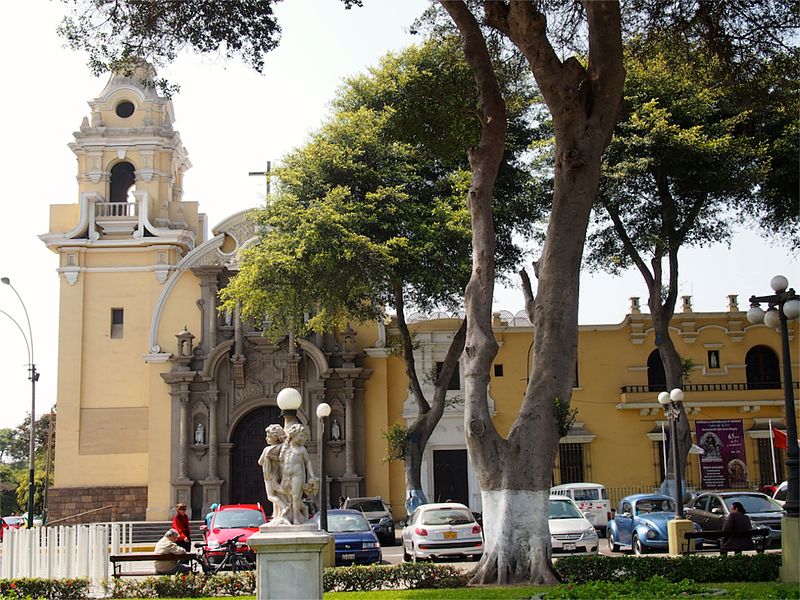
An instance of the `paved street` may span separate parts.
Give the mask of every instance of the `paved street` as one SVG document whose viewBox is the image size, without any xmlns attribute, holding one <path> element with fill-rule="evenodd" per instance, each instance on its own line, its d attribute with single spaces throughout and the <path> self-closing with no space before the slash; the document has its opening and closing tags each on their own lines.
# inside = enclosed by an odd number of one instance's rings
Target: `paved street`
<svg viewBox="0 0 800 600">
<path fill-rule="evenodd" d="M 397 545 L 393 546 L 382 546 L 383 558 L 383 564 L 398 564 L 403 562 L 402 555 L 403 554 L 399 539 L 399 530 L 398 535 Z M 613 552 L 609 549 L 605 538 L 600 538 L 599 550 L 601 555 L 610 556 L 620 556 L 632 553 L 629 552 Z M 475 565 L 475 561 L 458 559 L 453 562 L 441 561 L 441 564 L 450 564 L 468 569 Z M 719 552 L 703 552 L 702 556 L 717 556 Z M 774 548 L 767 551 L 770 552 L 778 552 L 780 549 Z M 755 551 L 748 551 L 744 554 L 755 554 Z M 653 556 L 668 556 L 665 554 L 653 554 Z"/>
</svg>

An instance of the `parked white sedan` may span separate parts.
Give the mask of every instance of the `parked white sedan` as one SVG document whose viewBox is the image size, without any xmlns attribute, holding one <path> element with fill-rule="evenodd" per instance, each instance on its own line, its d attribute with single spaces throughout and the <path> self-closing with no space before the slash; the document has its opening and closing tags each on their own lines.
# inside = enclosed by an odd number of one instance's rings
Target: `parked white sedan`
<svg viewBox="0 0 800 600">
<path fill-rule="evenodd" d="M 583 514 L 573 500 L 565 496 L 551 495 L 549 502 L 549 526 L 553 554 L 597 554 L 599 545 L 598 535 L 594 526 Z"/>
<path fill-rule="evenodd" d="M 480 557 L 483 552 L 483 540 L 481 526 L 477 523 L 473 514 L 465 505 L 457 503 L 436 503 L 421 505 L 413 512 L 402 532 L 403 557 L 405 561 L 415 561 L 447 556 L 467 556 Z"/>
</svg>

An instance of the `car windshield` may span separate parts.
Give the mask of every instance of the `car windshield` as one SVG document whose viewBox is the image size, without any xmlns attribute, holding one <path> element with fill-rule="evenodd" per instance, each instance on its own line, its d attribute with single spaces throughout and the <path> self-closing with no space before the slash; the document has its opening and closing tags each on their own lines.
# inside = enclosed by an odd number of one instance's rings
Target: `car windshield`
<svg viewBox="0 0 800 600">
<path fill-rule="evenodd" d="M 421 524 L 430 526 L 437 525 L 454 525 L 472 523 L 474 519 L 471 513 L 462 509 L 452 508 L 437 509 L 427 510 L 421 515 Z"/>
<path fill-rule="evenodd" d="M 549 519 L 564 519 L 581 518 L 583 516 L 573 503 L 566 500 L 555 500 L 551 499 L 549 503 Z"/>
<path fill-rule="evenodd" d="M 771 499 L 765 496 L 759 495 L 738 495 L 734 496 L 727 496 L 723 498 L 729 512 L 734 502 L 740 502 L 747 513 L 782 512 L 782 507 Z"/>
<path fill-rule="evenodd" d="M 663 498 L 659 499 L 647 499 L 638 501 L 636 505 L 636 510 L 637 514 L 641 514 L 663 512 L 675 512 L 675 507 L 674 502 L 670 499 Z"/>
<path fill-rule="evenodd" d="M 3 517 L 3 519 L 9 526 L 24 523 L 24 519 L 23 517 L 15 516 L 6 516 L 8 517 Z"/>
<path fill-rule="evenodd" d="M 359 510 L 363 512 L 386 512 L 386 508 L 380 500 L 365 500 L 347 504 L 350 509 Z"/>
<path fill-rule="evenodd" d="M 253 509 L 227 509 L 215 512 L 212 528 L 256 528 L 265 523 L 264 515 L 261 511 Z"/>
<path fill-rule="evenodd" d="M 598 489 L 594 488 L 588 488 L 586 489 L 575 489 L 573 493 L 575 501 L 591 501 L 599 499 L 599 493 Z"/>
<path fill-rule="evenodd" d="M 331 533 L 352 532 L 371 531 L 371 527 L 365 517 L 359 514 L 348 514 L 346 515 L 328 514 L 328 531 Z"/>
</svg>

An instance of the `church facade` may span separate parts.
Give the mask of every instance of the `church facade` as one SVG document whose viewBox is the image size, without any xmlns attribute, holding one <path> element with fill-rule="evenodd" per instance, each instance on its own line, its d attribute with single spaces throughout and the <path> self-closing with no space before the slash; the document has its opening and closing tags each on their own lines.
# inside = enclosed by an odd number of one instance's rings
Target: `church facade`
<svg viewBox="0 0 800 600">
<path fill-rule="evenodd" d="M 49 231 L 40 238 L 59 257 L 60 313 L 55 482 L 48 495 L 50 520 L 165 520 L 177 502 L 185 502 L 196 519 L 213 503 L 266 502 L 258 458 L 264 446 L 264 427 L 281 419 L 275 396 L 285 387 L 298 388 L 303 398 L 297 417 L 312 429 L 310 451 L 314 465 L 326 453 L 328 497 L 381 495 L 395 506 L 395 517 L 402 517 L 405 494 L 402 464 L 386 462 L 386 428 L 415 418 L 403 364 L 386 345 L 393 333 L 393 321 L 353 325 L 338 334 L 270 342 L 261 333 L 260 324 L 244 322 L 237 313 L 219 313 L 217 294 L 236 273 L 238 252 L 258 237 L 245 211 L 231 216 L 210 230 L 196 202 L 183 200 L 183 178 L 191 163 L 175 129 L 173 103 L 142 82 L 154 77 L 147 65 L 130 77 L 114 75 L 95 100 L 70 146 L 78 159 L 78 203 L 51 206 Z M 595 480 L 611 487 L 654 486 L 663 474 L 663 415 L 656 399 L 664 384 L 649 318 L 632 297 L 629 313 L 621 324 L 580 327 L 573 404 L 578 411 L 576 424 L 561 443 L 553 482 Z M 680 355 L 692 360 L 685 396 L 690 421 L 740 421 L 749 482 L 772 480 L 777 473 L 766 473 L 768 423 L 783 425 L 783 393 L 780 387 L 778 334 L 762 325 L 749 325 L 734 296 L 729 296 L 724 312 L 694 313 L 689 296 L 672 324 Z M 463 433 L 463 380 L 459 373 L 452 379 L 447 411 L 426 449 L 422 482 L 429 500 L 459 499 L 480 511 L 480 490 L 468 460 Z M 524 315 L 501 312 L 493 320 L 500 349 L 493 368 L 490 390 L 491 410 L 500 433 L 507 433 L 515 417 L 530 373 L 533 329 Z M 456 315 L 415 315 L 410 321 L 418 342 L 417 367 L 422 377 L 442 361 L 459 322 Z M 321 401 L 333 407 L 324 441 L 314 412 Z M 702 468 L 693 455 L 689 479 Z"/>
</svg>

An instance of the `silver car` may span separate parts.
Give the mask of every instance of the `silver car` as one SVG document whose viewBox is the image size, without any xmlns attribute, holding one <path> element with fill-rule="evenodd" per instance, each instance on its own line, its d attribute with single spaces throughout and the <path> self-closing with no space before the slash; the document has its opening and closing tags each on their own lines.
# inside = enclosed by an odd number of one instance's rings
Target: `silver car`
<svg viewBox="0 0 800 600">
<path fill-rule="evenodd" d="M 403 555 L 405 561 L 411 560 L 430 559 L 447 556 L 480 557 L 483 552 L 483 538 L 481 526 L 477 522 L 472 512 L 465 505 L 457 503 L 433 503 L 419 506 L 412 514 L 402 533 Z"/>
</svg>

